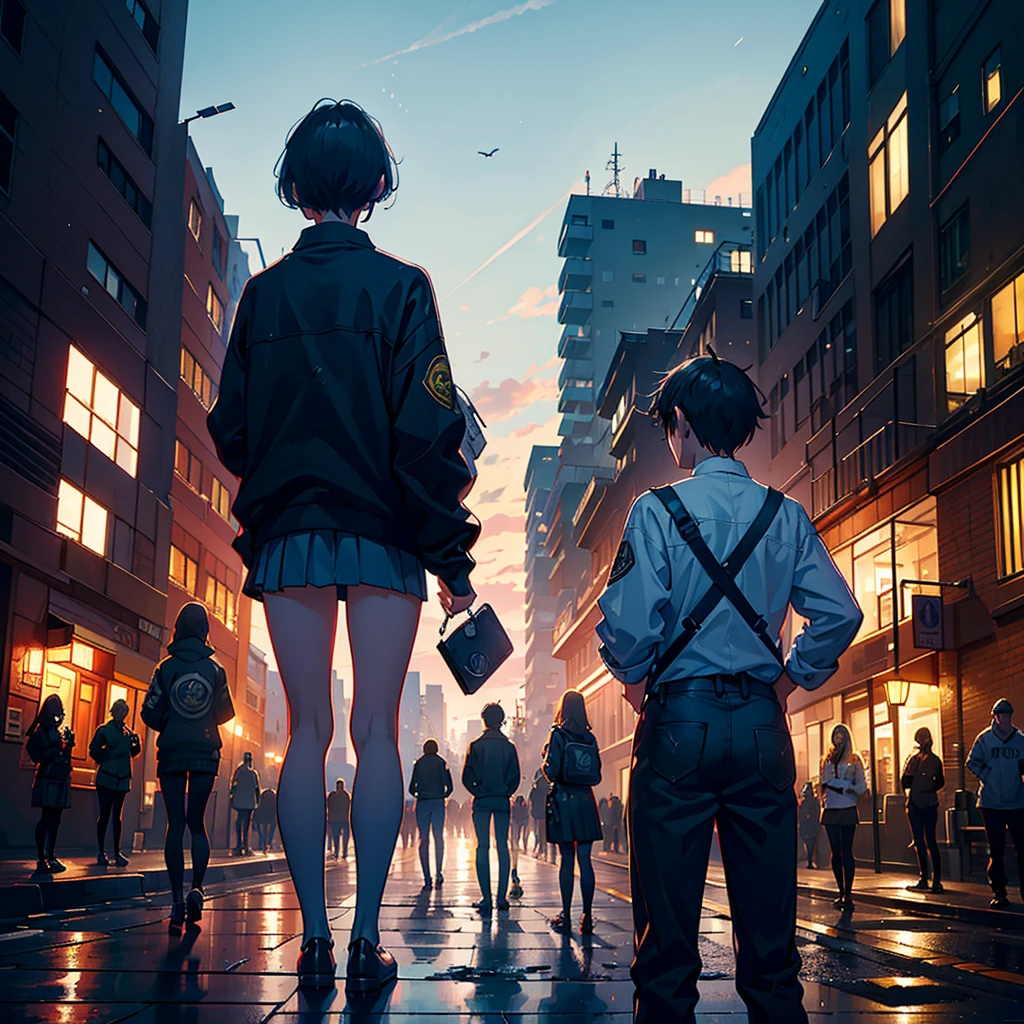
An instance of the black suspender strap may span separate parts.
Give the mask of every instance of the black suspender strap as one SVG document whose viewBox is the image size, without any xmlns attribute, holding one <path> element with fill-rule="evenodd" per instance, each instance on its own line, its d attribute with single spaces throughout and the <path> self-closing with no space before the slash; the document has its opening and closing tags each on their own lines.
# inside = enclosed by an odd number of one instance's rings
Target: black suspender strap
<svg viewBox="0 0 1024 1024">
<path fill-rule="evenodd" d="M 663 674 L 692 640 L 707 617 L 725 596 L 782 667 L 785 662 L 776 644 L 767 633 L 767 621 L 754 610 L 735 582 L 735 577 L 769 528 L 782 504 L 783 495 L 770 487 L 761 509 L 739 542 L 723 563 L 719 563 L 700 534 L 699 528 L 672 486 L 665 486 L 652 491 L 668 512 L 680 534 L 712 581 L 711 585 L 683 621 L 680 633 L 657 661 L 649 678 L 649 688 L 653 689 Z"/>
</svg>

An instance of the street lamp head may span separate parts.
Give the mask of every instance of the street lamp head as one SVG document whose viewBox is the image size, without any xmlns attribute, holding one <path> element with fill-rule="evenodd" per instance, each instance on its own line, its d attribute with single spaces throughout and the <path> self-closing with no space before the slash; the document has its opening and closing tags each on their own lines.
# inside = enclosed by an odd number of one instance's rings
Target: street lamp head
<svg viewBox="0 0 1024 1024">
<path fill-rule="evenodd" d="M 900 707 L 905 706 L 909 698 L 911 685 L 910 681 L 896 678 L 885 681 L 884 685 L 887 702 L 892 707 Z"/>
<path fill-rule="evenodd" d="M 229 102 L 224 104 L 210 106 L 197 110 L 196 114 L 185 119 L 181 124 L 186 125 L 196 119 L 212 117 L 235 109 L 234 104 Z"/>
</svg>

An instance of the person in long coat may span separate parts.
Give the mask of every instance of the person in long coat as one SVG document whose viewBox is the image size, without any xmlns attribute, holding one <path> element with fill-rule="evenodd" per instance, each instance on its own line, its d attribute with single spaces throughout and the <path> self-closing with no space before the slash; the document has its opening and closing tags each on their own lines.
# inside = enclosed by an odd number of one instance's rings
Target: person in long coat
<svg viewBox="0 0 1024 1024">
<path fill-rule="evenodd" d="M 131 708 L 124 699 L 117 699 L 110 708 L 111 719 L 97 729 L 89 746 L 89 754 L 98 765 L 95 783 L 99 806 L 99 813 L 96 823 L 98 852 L 97 863 L 104 866 L 111 863 L 105 851 L 105 840 L 108 823 L 112 825 L 113 863 L 119 867 L 126 867 L 130 861 L 121 851 L 123 805 L 132 784 L 132 760 L 141 753 L 141 738 L 124 723 Z"/>
</svg>

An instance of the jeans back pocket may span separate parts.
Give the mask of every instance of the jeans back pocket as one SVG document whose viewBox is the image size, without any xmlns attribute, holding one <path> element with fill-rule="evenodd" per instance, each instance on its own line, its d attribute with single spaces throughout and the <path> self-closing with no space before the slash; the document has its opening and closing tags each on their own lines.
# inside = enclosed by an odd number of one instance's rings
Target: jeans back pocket
<svg viewBox="0 0 1024 1024">
<path fill-rule="evenodd" d="M 761 776 L 781 793 L 794 785 L 796 777 L 794 754 L 790 735 L 788 731 L 774 728 L 756 728 L 754 731 L 757 750 L 758 766 Z"/>
<path fill-rule="evenodd" d="M 671 783 L 676 783 L 697 769 L 701 762 L 706 738 L 707 724 L 698 722 L 670 722 L 653 726 L 649 738 L 650 761 L 656 772 Z"/>
</svg>

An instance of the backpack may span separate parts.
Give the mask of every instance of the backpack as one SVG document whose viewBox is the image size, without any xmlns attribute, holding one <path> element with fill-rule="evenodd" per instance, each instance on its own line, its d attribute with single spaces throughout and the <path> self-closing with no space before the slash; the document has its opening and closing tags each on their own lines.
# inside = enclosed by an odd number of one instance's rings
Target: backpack
<svg viewBox="0 0 1024 1024">
<path fill-rule="evenodd" d="M 600 784 L 601 775 L 597 743 L 591 734 L 586 741 L 573 740 L 568 732 L 561 730 L 564 741 L 564 747 L 561 772 L 562 781 L 570 785 L 593 786 Z"/>
</svg>

